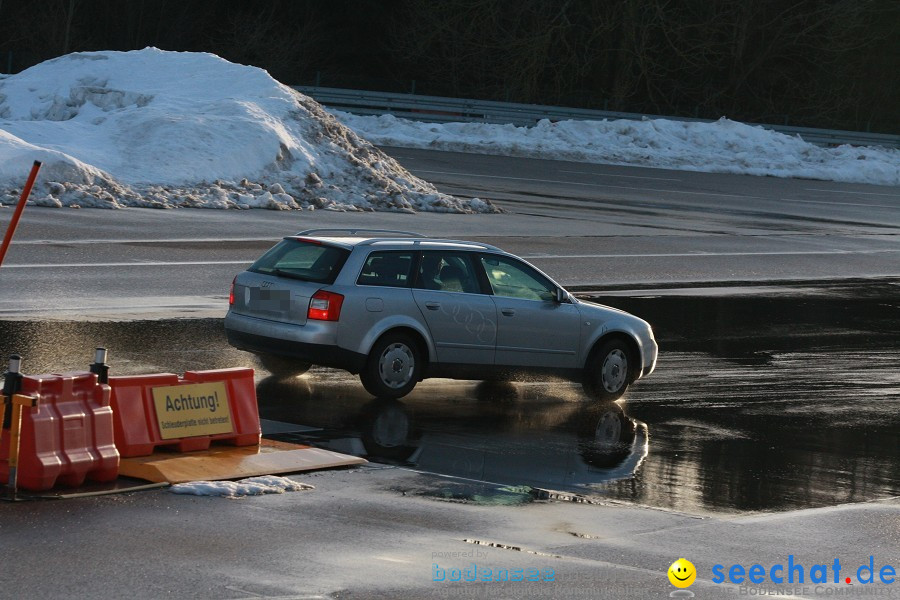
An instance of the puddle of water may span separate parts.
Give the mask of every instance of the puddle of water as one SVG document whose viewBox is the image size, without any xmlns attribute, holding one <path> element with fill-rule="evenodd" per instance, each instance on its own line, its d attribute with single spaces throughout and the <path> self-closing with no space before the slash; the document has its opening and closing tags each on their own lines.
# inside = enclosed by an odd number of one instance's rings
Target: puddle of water
<svg viewBox="0 0 900 600">
<path fill-rule="evenodd" d="M 541 381 L 506 384 L 428 380 L 402 401 L 372 400 L 353 376 L 319 368 L 302 377 L 280 380 L 259 371 L 257 391 L 262 418 L 299 426 L 280 426 L 276 438 L 307 442 L 378 461 L 455 477 L 406 492 L 444 499 L 493 504 L 517 504 L 534 500 L 536 490 L 564 491 L 692 512 L 780 510 L 870 500 L 900 494 L 900 306 L 893 289 L 876 287 L 811 296 L 694 297 L 684 296 L 597 299 L 641 316 L 653 324 L 662 349 L 656 373 L 635 385 L 622 403 L 602 406 L 588 402 L 576 384 Z M 219 319 L 112 323 L 0 321 L 0 356 L 21 352 L 26 373 L 85 369 L 96 345 L 109 347 L 113 375 L 254 365 L 252 358 L 227 346 Z"/>
<path fill-rule="evenodd" d="M 525 486 L 508 486 L 456 480 L 443 479 L 438 481 L 432 481 L 415 488 L 394 488 L 393 491 L 406 495 L 414 495 L 447 502 L 457 502 L 485 506 L 520 506 L 534 502 L 538 497 L 535 489 Z"/>
</svg>

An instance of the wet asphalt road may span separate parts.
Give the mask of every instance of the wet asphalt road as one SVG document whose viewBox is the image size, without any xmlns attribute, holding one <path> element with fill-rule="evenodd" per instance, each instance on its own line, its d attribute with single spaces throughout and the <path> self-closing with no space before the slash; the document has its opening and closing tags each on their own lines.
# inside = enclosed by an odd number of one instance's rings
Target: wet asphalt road
<svg viewBox="0 0 900 600">
<path fill-rule="evenodd" d="M 479 215 L 311 212 L 124 209 L 119 211 L 28 208 L 0 274 L 0 316 L 127 319 L 172 316 L 221 317 L 230 280 L 283 236 L 314 227 L 361 227 L 412 230 L 426 234 L 484 241 L 528 258 L 564 285 L 596 290 L 700 284 L 757 285 L 774 281 L 900 277 L 900 188 L 870 185 L 678 171 L 392 148 L 387 149 L 405 166 L 447 193 L 493 199 L 508 212 L 501 215 Z M 0 208 L 0 226 L 4 226 L 13 211 Z"/>
<path fill-rule="evenodd" d="M 221 323 L 228 280 L 281 234 L 312 226 L 386 227 L 481 239 L 528 256 L 564 283 L 605 294 L 598 300 L 636 313 L 653 323 L 662 348 L 657 370 L 616 405 L 592 405 L 574 384 L 543 381 L 493 385 L 445 380 L 427 381 L 400 402 L 375 401 L 346 373 L 321 369 L 288 381 L 257 371 L 257 392 L 266 435 L 367 456 L 366 468 L 300 474 L 316 491 L 235 501 L 177 496 L 164 490 L 54 502 L 0 504 L 0 549 L 26 559 L 0 569 L 0 597 L 236 598 L 405 597 L 669 597 L 666 569 L 677 556 L 691 557 L 701 572 L 692 589 L 699 598 L 741 597 L 738 588 L 712 584 L 709 569 L 715 562 L 774 564 L 793 553 L 807 564 L 839 558 L 850 566 L 871 556 L 895 564 L 900 467 L 898 266 L 900 207 L 896 188 L 585 165 L 392 149 L 410 169 L 454 193 L 497 198 L 511 213 L 494 217 L 479 216 L 128 210 L 123 212 L 29 210 L 0 278 L 0 356 L 22 352 L 27 373 L 85 368 L 97 344 L 109 347 L 113 373 L 124 374 L 253 365 L 249 356 L 226 346 Z M 470 551 L 476 541 L 486 566 L 556 568 L 558 583 L 528 589 L 513 583 L 444 587 L 431 581 L 435 551 Z M 797 598 L 871 591 L 854 586 L 793 592 Z M 572 496 L 592 503 L 542 502 Z M 466 568 L 468 558 L 446 563 Z"/>
<path fill-rule="evenodd" d="M 651 321 L 662 349 L 656 373 L 634 385 L 621 403 L 601 407 L 588 401 L 577 385 L 550 381 L 498 384 L 429 379 L 402 401 L 378 401 L 367 395 L 356 378 L 339 371 L 316 369 L 301 378 L 277 379 L 259 368 L 257 392 L 265 433 L 278 439 L 310 443 L 389 464 L 452 477 L 434 480 L 413 494 L 490 504 L 517 504 L 566 492 L 694 513 L 784 510 L 881 499 L 900 494 L 900 301 L 900 285 L 875 283 L 799 289 L 788 288 L 719 296 L 658 295 L 596 298 Z M 20 352 L 25 358 L 25 373 L 86 367 L 95 345 L 107 345 L 114 374 L 211 368 L 254 364 L 248 355 L 227 347 L 219 319 L 112 323 L 49 321 L 0 321 L 0 353 Z"/>
</svg>

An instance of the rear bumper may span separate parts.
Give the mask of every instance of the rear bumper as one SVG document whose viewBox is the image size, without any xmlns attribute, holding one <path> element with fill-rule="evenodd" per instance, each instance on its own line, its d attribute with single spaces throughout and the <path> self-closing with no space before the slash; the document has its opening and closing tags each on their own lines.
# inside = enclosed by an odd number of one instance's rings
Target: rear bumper
<svg viewBox="0 0 900 600">
<path fill-rule="evenodd" d="M 341 348 L 335 344 L 337 323 L 324 322 L 299 326 L 274 322 L 230 313 L 225 318 L 225 330 L 228 343 L 238 349 L 254 353 L 293 357 L 312 364 L 346 370 L 352 373 L 359 373 L 365 365 L 367 359 L 366 355 Z"/>
</svg>

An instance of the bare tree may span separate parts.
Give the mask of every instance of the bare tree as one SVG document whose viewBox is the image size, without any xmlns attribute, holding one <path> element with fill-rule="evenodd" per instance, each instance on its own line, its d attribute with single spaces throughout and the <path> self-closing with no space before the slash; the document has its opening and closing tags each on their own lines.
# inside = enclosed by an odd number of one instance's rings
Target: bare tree
<svg viewBox="0 0 900 600">
<path fill-rule="evenodd" d="M 69 46 L 72 22 L 74 16 L 76 4 L 76 0 L 69 0 L 64 30 L 63 50 L 63 54 L 69 53 Z"/>
<path fill-rule="evenodd" d="M 287 13 L 283 4 L 272 2 L 259 8 L 255 4 L 250 11 L 232 11 L 225 15 L 221 26 L 210 32 L 208 44 L 224 57 L 235 62 L 263 67 L 270 71 L 275 77 L 285 81 L 300 77 L 303 71 L 316 63 L 327 62 L 334 46 L 333 31 L 323 27 L 320 15 L 314 4 L 305 2 L 289 3 L 291 10 Z"/>
</svg>

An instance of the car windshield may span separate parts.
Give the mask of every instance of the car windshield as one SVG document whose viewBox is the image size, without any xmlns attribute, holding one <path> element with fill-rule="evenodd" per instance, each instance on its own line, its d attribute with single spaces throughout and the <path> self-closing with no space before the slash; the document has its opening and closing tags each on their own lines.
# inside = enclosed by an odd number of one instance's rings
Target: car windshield
<svg viewBox="0 0 900 600">
<path fill-rule="evenodd" d="M 338 247 L 288 238 L 281 241 L 255 262 L 248 270 L 252 272 L 274 275 L 318 283 L 329 284 L 333 283 L 349 255 L 349 251 Z"/>
</svg>

